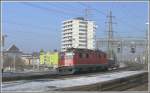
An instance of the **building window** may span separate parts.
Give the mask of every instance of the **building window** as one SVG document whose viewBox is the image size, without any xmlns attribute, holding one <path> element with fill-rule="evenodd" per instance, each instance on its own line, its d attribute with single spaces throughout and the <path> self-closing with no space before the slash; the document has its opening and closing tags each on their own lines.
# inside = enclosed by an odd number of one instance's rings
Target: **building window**
<svg viewBox="0 0 150 93">
<path fill-rule="evenodd" d="M 88 31 L 85 29 L 79 29 L 79 31 Z"/>
<path fill-rule="evenodd" d="M 79 44 L 79 46 L 81 46 L 85 47 L 87 45 L 83 44 Z"/>
<path fill-rule="evenodd" d="M 67 23 L 72 23 L 72 21 L 68 21 Z"/>
<path fill-rule="evenodd" d="M 79 42 L 86 43 L 86 41 L 84 40 L 79 40 Z"/>
<path fill-rule="evenodd" d="M 72 26 L 72 24 L 68 25 L 63 26 L 63 28 L 73 27 Z"/>
<path fill-rule="evenodd" d="M 64 29 L 64 31 L 72 31 L 72 28 L 68 28 L 70 29 Z"/>
<path fill-rule="evenodd" d="M 88 22 L 81 21 L 78 23 L 82 24 L 86 24 Z"/>
<path fill-rule="evenodd" d="M 86 39 L 86 37 L 79 37 L 79 39 Z"/>
<path fill-rule="evenodd" d="M 67 22 L 62 23 L 64 24 L 68 24 L 73 22 L 71 21 L 67 21 Z"/>
<path fill-rule="evenodd" d="M 79 25 L 80 28 L 86 28 L 88 26 L 83 25 Z"/>
<path fill-rule="evenodd" d="M 79 35 L 85 35 L 85 33 L 79 33 Z"/>
</svg>

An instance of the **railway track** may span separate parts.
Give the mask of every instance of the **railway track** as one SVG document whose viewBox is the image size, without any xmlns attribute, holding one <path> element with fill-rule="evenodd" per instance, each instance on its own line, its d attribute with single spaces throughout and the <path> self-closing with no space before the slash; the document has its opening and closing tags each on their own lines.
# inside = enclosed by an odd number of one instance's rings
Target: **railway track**
<svg viewBox="0 0 150 93">
<path fill-rule="evenodd" d="M 114 91 L 125 91 L 132 88 L 136 87 L 140 85 L 142 85 L 146 83 L 148 83 L 148 74 L 140 74 L 142 75 L 138 75 L 127 77 L 129 78 L 124 78 L 110 82 L 103 84 L 101 88 L 102 91 L 111 91 L 109 90 Z M 146 89 L 145 91 L 147 91 Z"/>
<path fill-rule="evenodd" d="M 13 78 L 9 77 L 7 78 L 3 78 L 3 82 L 6 82 L 18 80 L 30 80 L 45 79 L 64 79 L 62 78 L 66 79 L 64 78 L 70 78 L 82 76 L 94 75 L 99 74 L 103 74 L 113 72 L 126 71 L 130 70 L 128 71 L 133 70 L 139 70 L 139 68 L 133 67 L 121 67 L 123 68 L 114 69 L 106 71 L 102 71 L 92 72 L 84 72 L 76 74 L 70 75 L 63 75 L 56 73 L 51 74 L 47 73 L 49 74 L 40 75 L 26 76 L 25 76 L 11 77 Z"/>
<path fill-rule="evenodd" d="M 57 74 L 56 77 L 49 77 L 52 78 L 53 80 L 53 78 L 57 79 L 68 78 L 76 77 L 83 76 L 93 75 L 102 74 L 113 72 L 126 71 L 130 71 L 131 70 L 132 71 L 137 70 L 141 70 L 139 68 L 135 67 L 124 67 L 122 68 L 114 69 L 106 71 L 102 71 L 92 72 L 84 72 L 76 74 L 70 75 L 71 74 L 67 75 L 61 75 Z"/>
</svg>

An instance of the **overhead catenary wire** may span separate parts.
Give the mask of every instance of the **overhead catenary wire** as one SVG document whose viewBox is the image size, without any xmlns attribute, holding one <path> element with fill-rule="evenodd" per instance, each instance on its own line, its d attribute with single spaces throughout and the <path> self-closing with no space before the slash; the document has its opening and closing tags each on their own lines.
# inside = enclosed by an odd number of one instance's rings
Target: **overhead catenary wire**
<svg viewBox="0 0 150 93">
<path fill-rule="evenodd" d="M 49 35 L 42 32 L 45 31 L 49 31 L 46 33 L 49 33 L 50 32 L 50 28 L 51 30 L 52 28 L 41 27 L 34 25 L 30 24 L 26 24 L 14 22 L 4 22 L 7 24 L 16 25 L 20 27 L 18 28 L 19 27 L 15 28 L 18 29 L 14 31 L 20 32 L 26 34 L 30 35 L 35 34 L 33 36 L 36 34 L 37 35 L 41 35 L 39 36 L 44 35 Z M 30 30 L 25 30 L 21 29 L 22 27 L 30 28 Z M 42 31 L 32 30 L 34 29 L 38 29 L 39 30 L 40 29 Z M 53 29 L 57 30 L 59 30 L 54 28 Z M 35 33 L 35 32 L 36 32 L 37 33 Z M 33 34 L 31 34 L 31 33 L 32 33 Z M 51 34 L 52 34 L 53 33 L 51 33 Z M 20 28 L 20 29 L 19 29 L 19 28 Z"/>
<path fill-rule="evenodd" d="M 20 3 L 31 7 L 32 7 L 40 9 L 46 11 L 50 13 L 53 12 L 60 14 L 62 14 L 66 15 L 71 14 L 72 16 L 72 14 L 76 15 L 78 14 L 71 11 L 65 11 L 61 9 L 52 8 L 51 6 L 51 8 L 45 7 L 42 6 L 38 4 L 35 4 L 22 2 Z M 54 7 L 54 6 L 53 5 L 53 7 Z"/>
<path fill-rule="evenodd" d="M 11 21 L 4 21 L 3 24 L 8 24 L 21 26 L 25 26 L 31 28 L 44 30 L 42 29 L 46 30 L 55 29 L 57 28 L 43 26 L 39 25 L 41 26 L 33 24 L 29 23 L 31 24 L 27 23 L 22 23 Z"/>
<path fill-rule="evenodd" d="M 78 14 L 70 11 L 66 11 L 58 9 L 50 8 L 41 6 L 37 4 L 27 3 L 23 3 L 22 1 L 22 5 L 23 4 L 33 7 L 48 11 L 48 12 L 52 12 L 59 13 L 66 15 L 67 14 L 72 15 L 76 14 L 77 16 Z M 135 25 L 131 25 L 131 24 L 125 21 L 124 20 L 117 17 L 118 20 L 116 20 L 120 22 L 118 23 L 122 22 L 124 25 L 125 26 L 126 25 L 127 27 L 127 25 L 131 28 L 135 30 L 135 28 L 137 32 L 138 31 L 142 32 L 144 31 L 140 29 L 136 26 Z M 79 4 L 88 8 L 89 9 L 90 7 L 90 10 L 93 10 L 105 16 L 107 16 L 107 14 L 97 9 L 92 7 L 89 5 L 79 2 L 78 1 Z"/>
<path fill-rule="evenodd" d="M 119 19 L 119 23 L 121 21 L 121 23 L 123 23 L 124 24 L 124 26 L 128 26 L 130 28 L 134 29 L 134 31 L 135 31 L 136 28 L 136 32 L 141 33 L 146 32 L 138 28 L 133 25 L 132 25 L 124 21 L 124 20 L 120 20 L 120 18 L 116 18 Z M 107 16 L 107 14 L 97 9 L 90 6 L 89 5 L 82 3 L 79 2 L 82 6 L 85 6 L 85 7 L 91 8 L 92 10 L 94 10 L 100 14 L 104 16 Z M 119 33 L 122 33 L 125 34 L 125 33 L 128 34 L 126 37 L 123 37 L 123 38 L 129 38 L 127 37 L 129 35 L 129 32 L 119 32 Z M 112 31 L 116 34 L 113 35 L 118 34 L 117 36 L 120 36 L 120 34 L 119 35 L 117 31 Z M 145 37 L 142 37 L 141 39 L 144 39 Z M 107 33 L 104 31 L 104 33 Z M 117 38 L 119 38 L 115 36 Z M 136 36 L 138 38 L 138 37 Z M 117 20 L 118 21 L 118 20 Z M 134 32 L 135 33 L 135 32 Z M 131 33 L 130 33 L 131 34 Z M 122 36 L 121 36 L 122 37 Z M 119 37 L 120 38 L 120 37 Z"/>
<path fill-rule="evenodd" d="M 22 2 L 22 4 L 28 5 L 28 6 L 35 7 L 35 8 L 38 8 L 43 10 L 45 10 L 49 12 L 61 13 L 61 14 L 65 14 L 66 15 L 66 14 L 71 14 L 72 15 L 72 13 L 74 14 L 77 14 L 69 11 L 69 12 L 64 12 L 64 10 L 61 9 L 61 10 L 58 11 L 58 9 L 56 9 L 57 11 L 55 11 L 55 9 L 49 8 L 48 7 L 44 7 L 37 4 L 32 4 L 32 3 L 24 3 Z M 80 2 L 80 3 L 82 6 L 90 7 L 90 9 L 97 11 L 99 13 L 103 15 L 106 16 L 107 14 L 97 9 L 90 6 L 90 5 L 86 5 L 86 4 Z M 44 29 L 47 29 L 46 27 L 41 27 L 41 26 L 35 26 L 42 29 L 44 28 Z M 134 28 L 135 29 L 135 27 L 132 26 L 132 28 Z M 19 23 L 21 26 L 22 24 Z M 140 32 L 143 32 L 143 31 L 140 31 Z M 123 33 L 123 32 L 120 32 L 120 33 Z M 125 25 L 126 23 L 124 22 Z M 131 25 L 130 25 L 131 28 Z M 18 24 L 18 23 L 17 23 Z M 32 24 L 31 24 L 32 25 Z M 138 30 L 139 31 L 139 30 Z"/>
<path fill-rule="evenodd" d="M 124 25 L 127 25 L 131 28 L 135 30 L 136 29 L 138 31 L 144 31 L 140 29 L 136 26 L 125 21 L 124 20 L 117 17 L 117 22 L 118 20 L 120 24 L 121 21 Z M 90 9 L 94 10 L 100 14 L 105 15 L 103 16 L 107 16 L 107 14 L 97 9 L 92 7 L 89 5 L 87 5 L 83 3 L 79 2 L 79 4 L 85 7 L 90 7 Z"/>
<path fill-rule="evenodd" d="M 131 23 L 126 22 L 123 20 L 117 17 L 118 20 L 116 21 L 119 21 L 119 25 L 121 23 L 125 24 L 123 25 L 128 27 L 128 29 L 132 29 L 133 31 L 130 33 L 135 33 L 135 31 L 138 33 L 142 33 L 140 35 L 144 32 L 146 32 L 140 29 L 134 25 L 129 24 Z M 84 3 L 80 3 L 80 2 L 78 3 L 85 7 L 87 7 L 93 10 L 106 17 L 107 15 L 107 14 L 97 9 L 92 7 L 88 4 L 88 5 Z M 119 35 L 117 31 L 112 31 L 116 34 L 113 35 L 117 38 L 121 38 L 117 36 L 120 36 L 120 34 L 124 34 L 125 32 L 121 31 L 119 31 Z M 105 30 L 104 32 L 107 34 Z M 123 36 L 125 35 L 121 35 L 121 37 Z M 142 39 L 145 38 L 144 36 Z M 118 35 L 116 35 L 117 32 Z M 137 37 L 136 35 L 137 39 L 139 36 Z M 126 33 L 127 33 L 128 32 L 126 32 Z"/>
<path fill-rule="evenodd" d="M 24 3 L 22 4 L 28 5 L 33 7 L 43 9 L 41 10 L 46 10 L 47 11 L 48 9 L 48 12 L 54 12 L 58 13 L 58 12 L 62 14 L 65 14 L 63 13 L 67 14 L 69 13 L 63 12 L 63 10 L 59 11 L 55 11 L 53 9 L 47 8 L 46 8 L 37 4 L 28 3 Z M 106 16 L 107 14 L 95 8 L 93 8 L 90 6 L 83 3 L 80 3 L 80 4 L 85 6 L 91 9 L 90 10 L 92 9 L 93 10 L 94 10 L 103 15 Z M 45 29 L 45 27 L 38 26 L 38 28 L 44 29 L 43 28 Z M 72 11 L 71 13 L 68 14 L 71 14 L 72 16 Z M 120 32 L 118 33 L 122 33 L 124 32 Z M 53 10 L 54 11 L 51 11 L 49 10 Z M 22 25 L 22 24 L 21 23 L 21 25 Z M 132 26 L 132 28 L 133 28 L 133 27 Z M 115 31 L 114 30 L 114 32 L 115 32 Z M 140 32 L 141 32 L 141 31 L 140 30 Z"/>
</svg>

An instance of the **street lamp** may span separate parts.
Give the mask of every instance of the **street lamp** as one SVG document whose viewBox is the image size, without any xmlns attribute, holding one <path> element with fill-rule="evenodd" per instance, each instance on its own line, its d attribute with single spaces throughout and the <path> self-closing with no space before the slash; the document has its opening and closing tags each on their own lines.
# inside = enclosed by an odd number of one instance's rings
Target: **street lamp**
<svg viewBox="0 0 150 93">
<path fill-rule="evenodd" d="M 14 68 L 13 66 L 14 70 L 15 73 L 16 69 L 16 54 L 14 54 L 14 59 L 13 57 L 14 61 L 13 59 L 14 63 Z"/>
<path fill-rule="evenodd" d="M 1 69 L 2 73 L 3 71 L 3 52 L 5 41 L 5 37 L 7 37 L 7 35 L 3 35 L 2 30 L 0 33 L 0 57 L 1 61 L 0 59 L 1 63 L 0 61 Z"/>
<path fill-rule="evenodd" d="M 147 52 L 148 56 L 148 64 L 150 61 L 150 33 L 149 29 L 150 31 L 149 26 L 149 22 L 148 22 L 145 24 L 149 27 L 148 28 L 147 41 L 148 47 L 147 45 L 147 49 L 148 53 Z"/>
<path fill-rule="evenodd" d="M 148 65 L 148 71 L 150 71 L 150 35 L 149 22 L 148 22 L 145 24 L 149 27 L 148 28 L 147 40 L 148 48 L 147 46 L 148 54 L 147 52 L 148 56 L 147 54 L 148 58 L 148 63 L 149 67 Z M 150 85 L 149 82 L 148 85 Z M 150 88 L 147 89 L 150 90 Z M 149 74 L 149 76 L 150 76 L 150 75 Z M 149 80 L 150 80 L 150 79 L 149 78 Z"/>
<path fill-rule="evenodd" d="M 0 63 L 1 67 L 0 65 L 1 69 L 0 70 L 3 71 L 3 54 L 2 51 L 3 53 L 3 48 L 2 44 L 3 40 L 2 41 L 3 37 L 2 39 L 3 34 L 2 36 L 2 30 L 0 33 Z M 1 74 L 1 76 L 2 76 L 2 75 Z"/>
</svg>

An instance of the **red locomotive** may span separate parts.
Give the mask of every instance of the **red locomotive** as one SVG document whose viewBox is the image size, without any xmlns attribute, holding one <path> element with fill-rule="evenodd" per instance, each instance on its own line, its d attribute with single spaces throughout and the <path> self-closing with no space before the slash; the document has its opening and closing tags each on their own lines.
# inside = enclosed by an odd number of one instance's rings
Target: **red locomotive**
<svg viewBox="0 0 150 93">
<path fill-rule="evenodd" d="M 109 62 L 108 62 L 106 53 L 103 52 L 99 50 L 93 50 L 85 49 L 81 49 L 71 48 L 73 49 L 69 49 L 65 52 L 60 53 L 60 57 L 59 62 L 58 71 L 61 73 L 74 74 L 72 73 L 87 71 L 94 71 L 105 70 L 109 68 L 110 66 Z M 112 67 L 112 64 L 111 65 Z"/>
</svg>

